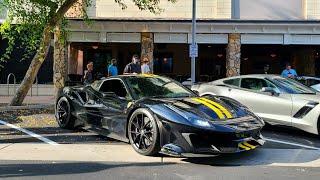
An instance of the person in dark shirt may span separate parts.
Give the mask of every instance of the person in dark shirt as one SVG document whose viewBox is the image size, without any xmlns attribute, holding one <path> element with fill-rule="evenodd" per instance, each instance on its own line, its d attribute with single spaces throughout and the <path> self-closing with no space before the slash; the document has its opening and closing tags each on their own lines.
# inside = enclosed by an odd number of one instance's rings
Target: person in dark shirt
<svg viewBox="0 0 320 180">
<path fill-rule="evenodd" d="M 94 81 L 93 72 L 93 62 L 89 62 L 87 65 L 87 70 L 85 71 L 84 80 L 84 84 L 86 85 L 90 84 Z"/>
<path fill-rule="evenodd" d="M 139 59 L 137 55 L 133 55 L 132 60 L 133 61 L 126 65 L 126 66 L 124 70 L 123 74 L 140 74 L 141 72 L 141 67 L 139 61 Z"/>
</svg>

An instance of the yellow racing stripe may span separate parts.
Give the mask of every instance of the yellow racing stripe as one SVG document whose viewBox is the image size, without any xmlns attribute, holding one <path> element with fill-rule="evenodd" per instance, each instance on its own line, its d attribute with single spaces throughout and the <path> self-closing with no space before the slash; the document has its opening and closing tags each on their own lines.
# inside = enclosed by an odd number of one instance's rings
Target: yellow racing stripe
<svg viewBox="0 0 320 180">
<path fill-rule="evenodd" d="M 238 147 L 242 148 L 246 150 L 249 150 L 252 149 L 246 146 L 241 143 L 240 144 L 239 142 Z"/>
<path fill-rule="evenodd" d="M 140 76 L 145 77 L 153 77 L 153 75 L 151 74 L 140 74 Z"/>
<path fill-rule="evenodd" d="M 193 98 L 191 99 L 206 106 L 212 110 L 217 114 L 220 119 L 224 119 L 225 117 L 222 112 L 223 111 L 221 111 L 217 108 L 209 103 L 200 99 L 201 98 Z"/>
<path fill-rule="evenodd" d="M 248 143 L 249 142 L 244 142 L 243 145 L 247 146 L 252 149 L 255 149 L 257 147 L 255 146 L 254 146 Z"/>
<path fill-rule="evenodd" d="M 232 114 L 224 107 L 218 103 L 206 98 L 199 98 L 202 100 L 215 106 L 221 110 L 226 116 L 228 118 L 233 118 Z"/>
<path fill-rule="evenodd" d="M 142 73 L 144 74 L 140 74 L 140 76 L 147 77 L 158 77 L 158 75 L 152 74 L 147 73 L 149 74 L 145 73 Z"/>
</svg>

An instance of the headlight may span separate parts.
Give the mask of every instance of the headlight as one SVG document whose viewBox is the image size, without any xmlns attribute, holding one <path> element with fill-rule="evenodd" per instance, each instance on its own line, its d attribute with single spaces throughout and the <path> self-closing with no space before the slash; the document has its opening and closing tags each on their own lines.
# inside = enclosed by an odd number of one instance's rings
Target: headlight
<svg viewBox="0 0 320 180">
<path fill-rule="evenodd" d="M 183 117 L 193 125 L 195 125 L 201 127 L 205 127 L 209 128 L 213 127 L 208 120 L 198 118 L 198 117 L 190 113 L 188 114 L 190 115 L 186 115 L 189 113 L 183 112 L 179 109 L 169 104 L 165 104 L 165 106 L 177 113 Z"/>
<path fill-rule="evenodd" d="M 208 122 L 210 121 L 199 119 L 193 119 L 195 120 L 191 120 L 193 124 L 201 127 L 212 127 L 210 123 Z"/>
</svg>

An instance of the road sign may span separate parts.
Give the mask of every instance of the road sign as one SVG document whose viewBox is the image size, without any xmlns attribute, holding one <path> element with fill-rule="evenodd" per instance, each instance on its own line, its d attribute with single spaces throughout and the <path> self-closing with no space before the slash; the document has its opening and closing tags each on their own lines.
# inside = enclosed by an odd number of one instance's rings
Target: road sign
<svg viewBox="0 0 320 180">
<path fill-rule="evenodd" d="M 193 44 L 189 45 L 189 55 L 191 58 L 194 57 L 198 57 L 198 45 L 196 44 Z"/>
</svg>

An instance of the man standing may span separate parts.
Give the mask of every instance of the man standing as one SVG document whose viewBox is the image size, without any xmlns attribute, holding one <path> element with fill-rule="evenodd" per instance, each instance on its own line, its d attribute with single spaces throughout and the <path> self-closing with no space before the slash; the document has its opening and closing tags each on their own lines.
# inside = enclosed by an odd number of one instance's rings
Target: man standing
<svg viewBox="0 0 320 180">
<path fill-rule="evenodd" d="M 85 71 L 84 80 L 84 84 L 86 85 L 90 84 L 94 81 L 93 70 L 93 62 L 89 62 L 87 65 L 87 70 Z"/>
<path fill-rule="evenodd" d="M 295 69 L 292 69 L 290 64 L 288 62 L 286 65 L 286 69 L 282 71 L 281 76 L 289 78 L 294 78 L 298 76 Z"/>
<path fill-rule="evenodd" d="M 117 64 L 117 60 L 115 59 L 113 59 L 112 58 L 111 63 L 108 67 L 108 76 L 117 76 L 118 74 Z"/>
<path fill-rule="evenodd" d="M 133 55 L 132 60 L 133 61 L 126 65 L 126 66 L 124 70 L 124 73 L 122 74 L 140 74 L 141 72 L 141 67 L 139 61 L 139 59 L 137 55 Z"/>
</svg>

